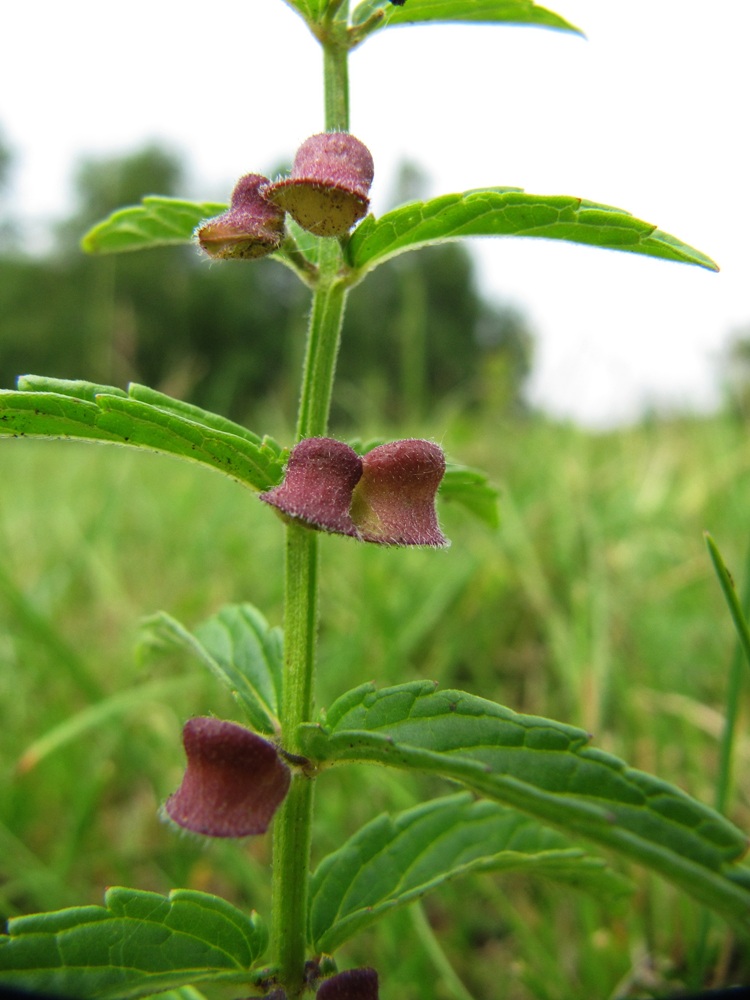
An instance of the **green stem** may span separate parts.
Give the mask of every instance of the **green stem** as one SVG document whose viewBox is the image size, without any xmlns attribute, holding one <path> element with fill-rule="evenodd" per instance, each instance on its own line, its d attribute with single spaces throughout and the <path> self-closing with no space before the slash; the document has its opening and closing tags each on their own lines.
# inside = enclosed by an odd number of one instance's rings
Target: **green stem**
<svg viewBox="0 0 750 1000">
<path fill-rule="evenodd" d="M 348 1 L 336 5 L 335 20 L 331 20 L 328 31 L 322 41 L 324 66 L 325 131 L 349 131 L 349 106 L 348 59 L 350 42 L 347 29 L 348 15 Z"/>
<path fill-rule="evenodd" d="M 296 774 L 289 793 L 275 820 L 273 850 L 273 900 L 272 927 L 280 980 L 290 1000 L 302 994 L 306 952 L 307 897 L 313 798 L 313 779 L 303 774 Z M 286 550 L 284 631 L 285 641 L 284 686 L 281 714 L 281 724 L 285 749 L 298 753 L 297 731 L 300 724 L 311 720 L 313 708 L 318 592 L 317 575 L 318 533 L 298 524 L 291 523 L 287 525 Z M 326 239 L 321 246 L 321 281 L 313 296 L 298 422 L 298 438 L 322 436 L 326 433 L 336 358 L 347 290 L 338 279 L 329 277 L 334 265 L 338 265 L 340 251 L 336 241 Z"/>
<path fill-rule="evenodd" d="M 299 998 L 303 994 L 307 939 L 307 906 L 314 782 L 310 776 L 300 773 L 294 776 L 290 790 L 274 821 L 272 930 L 279 981 L 289 1000 Z M 297 735 L 299 725 L 312 719 L 313 708 L 318 604 L 318 533 L 292 522 L 286 528 L 284 639 L 284 686 L 280 720 L 285 749 L 295 754 L 299 751 Z M 347 289 L 341 274 L 343 259 L 340 245 L 335 239 L 320 239 L 318 269 L 311 308 L 297 424 L 297 439 L 326 436 L 332 391 Z M 347 48 L 324 45 L 326 129 L 348 129 L 348 93 Z"/>
<path fill-rule="evenodd" d="M 337 45 L 325 44 L 323 48 L 324 58 L 324 69 L 326 77 L 325 104 L 325 128 L 327 132 L 336 131 L 349 132 L 348 73 L 348 50 Z"/>
<path fill-rule="evenodd" d="M 331 396 L 347 291 L 345 283 L 335 275 L 341 264 L 341 250 L 336 240 L 323 239 L 320 248 L 320 281 L 313 298 L 310 318 L 297 425 L 297 440 L 315 436 L 324 436 L 327 430 Z"/>
<path fill-rule="evenodd" d="M 273 847 L 273 901 L 272 928 L 280 979 L 290 999 L 302 993 L 306 950 L 307 893 L 313 794 L 313 780 L 302 774 L 295 774 L 290 790 L 275 820 Z M 317 534 L 304 527 L 290 523 L 287 527 L 285 593 L 285 670 L 282 709 L 282 725 L 286 749 L 297 752 L 297 727 L 312 716 L 314 668 L 317 616 Z"/>
</svg>

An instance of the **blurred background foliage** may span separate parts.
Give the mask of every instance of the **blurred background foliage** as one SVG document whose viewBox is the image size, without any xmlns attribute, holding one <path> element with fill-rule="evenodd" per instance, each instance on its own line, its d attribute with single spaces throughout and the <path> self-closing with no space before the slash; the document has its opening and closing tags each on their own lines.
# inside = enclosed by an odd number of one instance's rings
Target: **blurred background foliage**
<svg viewBox="0 0 750 1000">
<path fill-rule="evenodd" d="M 740 330 L 725 369 L 728 405 L 712 417 L 646 417 L 638 426 L 596 433 L 548 419 L 526 406 L 523 393 L 533 360 L 533 339 L 522 314 L 482 298 L 470 255 L 457 244 L 400 257 L 351 293 L 336 392 L 335 432 L 396 437 L 416 433 L 439 439 L 451 458 L 485 469 L 501 490 L 502 528 L 495 534 L 444 503 L 440 517 L 453 546 L 446 552 L 388 550 L 331 537 L 322 550 L 320 706 L 362 680 L 385 684 L 426 676 L 528 712 L 563 719 L 592 731 L 596 745 L 713 802 L 734 633 L 703 544 L 702 530 L 711 529 L 741 587 L 747 587 L 750 456 L 746 427 L 750 357 Z M 252 601 L 276 624 L 281 620 L 283 538 L 275 518 L 234 482 L 164 457 L 69 443 L 6 441 L 0 446 L 0 885 L 0 916 L 100 900 L 106 885 L 123 884 L 165 892 L 176 885 L 205 889 L 268 913 L 268 839 L 208 845 L 175 833 L 157 820 L 158 808 L 181 780 L 181 723 L 193 713 L 238 718 L 234 704 L 194 662 L 158 655 L 139 640 L 138 620 L 162 608 L 192 626 L 228 601 Z M 78 205 L 44 254 L 21 256 L 11 208 L 0 232 L 0 385 L 27 371 L 121 384 L 136 379 L 290 440 L 307 295 L 293 276 L 272 263 L 209 265 L 190 248 L 89 260 L 76 249 L 81 232 L 111 210 L 148 193 L 182 193 L 180 161 L 153 147 L 115 161 L 90 161 L 78 173 Z M 486 875 L 448 886 L 417 908 L 394 914 L 341 951 L 342 964 L 374 964 L 383 974 L 383 1000 L 566 1000 L 643 997 L 750 980 L 748 951 L 721 922 L 705 919 L 699 907 L 644 871 L 630 870 L 637 891 L 625 909 L 531 879 Z M 370 817 L 451 790 L 445 784 L 375 768 L 328 772 L 319 783 L 314 862 Z M 750 753 L 746 685 L 735 757 L 731 819 L 750 830 Z M 420 172 L 405 166 L 394 201 L 420 194 Z M 11 158 L 0 153 L 0 180 L 7 179 Z"/>
</svg>

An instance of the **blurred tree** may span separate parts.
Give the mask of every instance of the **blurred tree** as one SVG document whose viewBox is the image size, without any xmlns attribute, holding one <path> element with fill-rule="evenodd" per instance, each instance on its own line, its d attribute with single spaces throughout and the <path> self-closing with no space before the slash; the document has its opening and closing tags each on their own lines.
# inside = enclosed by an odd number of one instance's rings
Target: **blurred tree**
<svg viewBox="0 0 750 1000">
<path fill-rule="evenodd" d="M 750 419 L 750 323 L 733 331 L 719 363 L 722 388 L 728 409 L 735 416 L 745 421 Z"/>
<path fill-rule="evenodd" d="M 10 149 L 6 143 L 4 137 L 0 132 L 0 194 L 2 194 L 7 187 L 12 159 L 12 154 Z"/>
<path fill-rule="evenodd" d="M 184 172 L 180 155 L 155 144 L 151 144 L 128 155 L 96 159 L 87 159 L 81 162 L 74 177 L 74 187 L 77 203 L 72 216 L 58 227 L 58 241 L 62 250 L 69 250 L 72 245 L 77 248 L 82 234 L 117 208 L 136 203 L 146 194 L 176 195 L 184 182 Z"/>
<path fill-rule="evenodd" d="M 0 131 L 0 252 L 6 247 L 11 245 L 15 230 L 14 224 L 8 215 L 4 204 L 10 184 L 10 180 L 13 157 L 12 151 L 4 136 Z"/>
</svg>

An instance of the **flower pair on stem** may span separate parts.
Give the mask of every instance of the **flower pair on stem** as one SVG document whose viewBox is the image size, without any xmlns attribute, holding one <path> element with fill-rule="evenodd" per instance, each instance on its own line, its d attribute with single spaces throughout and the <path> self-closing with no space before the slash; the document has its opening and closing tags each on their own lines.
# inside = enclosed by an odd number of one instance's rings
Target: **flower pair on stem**
<svg viewBox="0 0 750 1000">
<path fill-rule="evenodd" d="M 296 154 L 290 176 L 274 182 L 259 174 L 246 174 L 235 186 L 228 211 L 202 224 L 196 234 L 200 246 L 210 256 L 217 259 L 251 259 L 265 256 L 280 248 L 285 236 L 285 213 L 289 213 L 298 225 L 317 236 L 334 237 L 345 235 L 366 213 L 369 206 L 369 191 L 374 175 L 372 156 L 366 146 L 348 133 L 331 132 L 314 135 L 303 142 Z"/>
<path fill-rule="evenodd" d="M 272 490 L 260 495 L 260 499 L 275 507 L 285 516 L 317 529 L 383 545 L 445 547 L 449 544 L 439 528 L 435 507 L 435 497 L 445 471 L 445 460 L 442 450 L 432 442 L 418 439 L 405 439 L 376 447 L 361 457 L 345 443 L 329 438 L 309 438 L 299 443 L 291 452 L 283 482 Z"/>
</svg>

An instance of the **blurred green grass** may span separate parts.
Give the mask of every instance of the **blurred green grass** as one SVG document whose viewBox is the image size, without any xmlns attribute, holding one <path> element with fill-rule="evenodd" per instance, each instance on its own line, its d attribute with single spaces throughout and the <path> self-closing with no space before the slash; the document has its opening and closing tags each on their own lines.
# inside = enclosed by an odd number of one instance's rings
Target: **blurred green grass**
<svg viewBox="0 0 750 1000">
<path fill-rule="evenodd" d="M 521 711 L 544 714 L 587 727 L 598 745 L 712 803 L 734 632 L 704 546 L 703 530 L 710 530 L 740 585 L 749 542 L 750 446 L 744 425 L 727 417 L 650 421 L 632 429 L 596 434 L 538 419 L 512 422 L 454 416 L 420 432 L 438 438 L 452 458 L 486 470 L 502 490 L 500 531 L 494 534 L 445 503 L 440 515 L 453 547 L 445 552 L 388 550 L 330 537 L 322 547 L 322 611 L 318 704 L 365 680 L 388 683 L 424 676 L 461 687 Z M 245 489 L 208 471 L 152 455 L 69 443 L 1 442 L 0 533 L 0 915 L 99 901 L 110 883 L 164 891 L 177 885 L 208 889 L 268 913 L 268 845 L 263 838 L 243 845 L 205 844 L 177 835 L 157 820 L 158 807 L 181 779 L 181 723 L 192 713 L 239 717 L 228 697 L 192 663 L 137 654 L 139 619 L 161 608 L 192 626 L 227 601 L 251 600 L 276 624 L 281 620 L 282 526 Z M 521 879 L 482 877 L 446 888 L 425 904 L 431 925 L 472 996 L 523 999 L 662 995 L 699 979 L 707 985 L 750 980 L 750 962 L 722 924 L 712 922 L 705 962 L 696 968 L 701 915 L 697 907 L 662 883 L 636 870 L 637 891 L 627 911 L 612 914 L 602 902 Z M 384 1000 L 441 1000 L 462 995 L 433 965 L 419 913 L 397 913 L 347 947 L 343 960 L 377 965 L 385 981 Z M 404 808 L 441 785 L 374 769 L 351 769 L 324 776 L 317 794 L 315 860 L 378 810 Z M 741 714 L 730 818 L 750 830 L 749 745 L 746 708 Z M 69 718 L 78 730 L 39 759 L 26 752 Z"/>
</svg>

